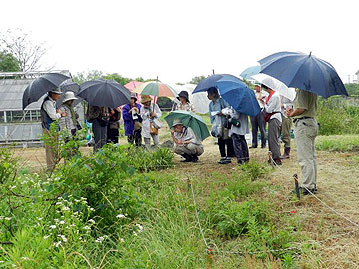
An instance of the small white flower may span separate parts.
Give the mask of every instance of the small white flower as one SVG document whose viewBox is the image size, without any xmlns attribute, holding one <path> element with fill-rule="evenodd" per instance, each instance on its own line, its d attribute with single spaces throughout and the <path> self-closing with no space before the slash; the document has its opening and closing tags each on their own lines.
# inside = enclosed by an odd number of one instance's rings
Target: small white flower
<svg viewBox="0 0 359 269">
<path fill-rule="evenodd" d="M 61 245 L 62 242 L 60 240 L 59 242 L 55 242 L 54 245 L 55 247 L 59 247 L 57 246 Z"/>
<path fill-rule="evenodd" d="M 118 240 L 122 243 L 124 243 L 124 240 L 125 239 L 121 238 Z"/>
<path fill-rule="evenodd" d="M 52 229 L 56 229 L 56 225 L 50 225 L 49 228 Z"/>
<path fill-rule="evenodd" d="M 65 221 L 62 220 L 58 223 L 61 224 L 63 224 L 61 225 L 65 224 Z"/>
<path fill-rule="evenodd" d="M 88 222 L 94 224 L 95 224 L 95 221 L 93 219 L 89 219 Z"/>
<path fill-rule="evenodd" d="M 62 202 L 57 202 L 56 205 L 62 205 Z"/>
<path fill-rule="evenodd" d="M 136 224 L 137 228 L 138 226 L 139 232 L 141 232 L 143 231 L 143 226 L 139 224 Z"/>
<path fill-rule="evenodd" d="M 121 214 L 120 214 L 115 217 L 117 218 L 125 218 L 125 215 Z"/>
<path fill-rule="evenodd" d="M 136 237 L 137 235 L 137 234 L 134 230 L 133 233 Z"/>
<path fill-rule="evenodd" d="M 65 206 L 61 208 L 63 209 L 61 210 L 65 211 L 69 211 L 71 209 L 69 207 Z"/>
<path fill-rule="evenodd" d="M 54 219 L 55 223 L 58 223 L 59 221 L 59 219 Z"/>
<path fill-rule="evenodd" d="M 66 243 L 68 241 L 66 237 L 63 235 L 58 235 L 59 238 L 60 236 L 64 243 L 65 242 Z"/>
<path fill-rule="evenodd" d="M 25 260 L 29 260 L 31 259 L 25 256 L 24 256 L 22 257 L 21 258 L 21 259 L 27 261 Z"/>
<path fill-rule="evenodd" d="M 9 217 L 6 217 L 3 219 L 7 220 L 11 220 L 13 218 Z"/>
<path fill-rule="evenodd" d="M 91 230 L 90 226 L 87 225 L 82 228 L 85 230 Z"/>
<path fill-rule="evenodd" d="M 47 235 L 45 236 L 44 237 L 45 240 L 50 237 L 50 235 Z"/>
<path fill-rule="evenodd" d="M 75 224 L 71 224 L 70 227 L 75 227 L 76 225 Z"/>
<path fill-rule="evenodd" d="M 12 188 L 10 189 L 13 189 L 17 187 L 14 185 L 10 187 Z"/>
</svg>

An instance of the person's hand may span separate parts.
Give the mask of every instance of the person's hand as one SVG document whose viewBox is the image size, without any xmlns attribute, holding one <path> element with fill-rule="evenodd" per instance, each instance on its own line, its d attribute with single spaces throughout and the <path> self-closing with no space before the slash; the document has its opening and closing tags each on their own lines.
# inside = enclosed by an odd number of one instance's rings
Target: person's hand
<svg viewBox="0 0 359 269">
<path fill-rule="evenodd" d="M 152 112 L 151 116 L 154 117 L 156 117 L 156 113 L 154 112 Z"/>
<path fill-rule="evenodd" d="M 184 144 L 184 140 L 177 140 L 177 144 L 182 145 Z"/>
<path fill-rule="evenodd" d="M 137 107 L 136 107 L 133 108 L 138 115 L 139 111 Z"/>
<path fill-rule="evenodd" d="M 57 109 L 56 112 L 57 113 L 61 114 L 62 113 L 60 109 Z"/>
<path fill-rule="evenodd" d="M 220 116 L 224 115 L 223 114 L 221 111 L 217 114 Z"/>
<path fill-rule="evenodd" d="M 171 135 L 173 136 L 175 131 L 173 130 L 171 130 Z"/>
<path fill-rule="evenodd" d="M 65 112 L 61 112 L 61 116 L 64 117 L 68 116 L 67 115 L 67 113 Z"/>
<path fill-rule="evenodd" d="M 112 108 L 110 111 L 110 114 L 111 116 L 115 114 L 115 112 Z"/>
</svg>

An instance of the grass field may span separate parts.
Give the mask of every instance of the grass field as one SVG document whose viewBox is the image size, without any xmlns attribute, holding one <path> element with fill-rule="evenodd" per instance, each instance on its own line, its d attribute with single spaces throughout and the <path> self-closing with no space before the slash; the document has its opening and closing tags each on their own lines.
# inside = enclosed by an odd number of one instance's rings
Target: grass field
<svg viewBox="0 0 359 269">
<path fill-rule="evenodd" d="M 298 201 L 291 193 L 294 187 L 293 174 L 300 174 L 294 149 L 291 160 L 285 160 L 281 168 L 274 168 L 266 164 L 267 158 L 267 149 L 250 149 L 251 164 L 240 168 L 234 163 L 225 166 L 217 164 L 219 158 L 218 149 L 211 137 L 204 140 L 205 152 L 197 164 L 182 164 L 176 155 L 174 168 L 138 174 L 137 179 L 133 182 L 136 192 L 146 201 L 146 210 L 141 217 L 133 219 L 133 223 L 141 223 L 144 232 L 134 237 L 120 231 L 121 238 L 111 237 L 111 241 L 101 244 L 88 242 L 86 246 L 78 247 L 75 243 L 62 250 L 57 248 L 50 247 L 59 256 L 60 264 L 69 268 L 78 267 L 107 268 L 218 268 L 354 268 L 359 267 L 357 231 L 357 227 L 342 216 L 359 224 L 359 212 L 355 206 L 358 202 L 358 184 L 359 160 L 354 150 L 357 142 L 357 137 L 326 136 L 317 138 L 318 160 L 318 198 L 343 216 L 337 215 L 313 196 L 307 196 Z M 13 248 L 4 245 L 4 249 L 11 257 L 9 264 L 29 269 L 41 261 L 41 242 L 36 253 L 17 237 Z M 41 149 L 16 149 L 16 156 L 20 158 L 20 172 L 28 171 L 39 173 L 45 166 L 45 151 Z M 162 142 L 168 138 L 168 128 L 160 130 Z M 90 155 L 92 148 L 81 148 L 82 152 Z M 213 249 L 213 253 L 208 256 L 206 243 Z M 196 203 L 194 207 L 191 185 Z M 121 138 L 121 144 L 126 144 L 126 140 Z M 199 221 L 196 216 L 197 209 Z"/>
</svg>

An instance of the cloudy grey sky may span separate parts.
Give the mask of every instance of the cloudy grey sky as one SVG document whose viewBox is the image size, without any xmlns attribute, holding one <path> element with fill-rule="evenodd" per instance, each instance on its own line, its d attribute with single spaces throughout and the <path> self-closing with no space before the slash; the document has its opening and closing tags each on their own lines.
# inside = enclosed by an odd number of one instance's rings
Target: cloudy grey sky
<svg viewBox="0 0 359 269">
<path fill-rule="evenodd" d="M 96 69 L 108 73 L 117 73 L 129 77 L 158 78 L 164 82 L 188 82 L 195 76 L 212 74 L 212 68 L 217 73 L 229 73 L 237 76 L 248 66 L 255 65 L 258 60 L 270 54 L 280 51 L 300 51 L 306 53 L 311 52 L 316 56 L 330 62 L 336 69 L 344 82 L 348 82 L 348 74 L 352 77 L 359 68 L 359 48 L 357 40 L 359 1 L 305 0 L 297 1 L 279 0 L 223 1 L 201 0 L 125 0 L 104 0 L 100 1 L 66 0 L 58 1 L 20 0 L 1 2 L 0 31 L 17 28 L 30 32 L 34 42 L 45 41 L 49 49 L 45 61 L 57 69 L 68 69 L 73 74 L 83 71 Z"/>
</svg>

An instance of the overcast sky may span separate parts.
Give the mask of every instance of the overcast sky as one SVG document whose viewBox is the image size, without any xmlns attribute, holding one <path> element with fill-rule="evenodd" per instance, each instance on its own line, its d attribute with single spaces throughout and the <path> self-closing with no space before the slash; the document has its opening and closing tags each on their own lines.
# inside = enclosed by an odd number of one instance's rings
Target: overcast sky
<svg viewBox="0 0 359 269">
<path fill-rule="evenodd" d="M 358 18 L 359 1 L 303 0 L 299 1 L 279 0 L 222 1 L 200 0 L 157 0 L 95 1 L 65 0 L 57 1 L 22 0 L 18 1 L 1 1 L 0 31 L 17 28 L 30 32 L 35 43 L 45 41 L 49 49 L 45 61 L 57 69 L 69 70 L 73 74 L 83 71 L 96 69 L 108 73 L 118 73 L 127 77 L 159 78 L 161 81 L 170 83 L 190 81 L 192 77 L 211 74 L 213 69 L 218 73 L 229 73 L 237 76 L 248 66 L 255 65 L 258 60 L 273 53 L 281 51 L 298 51 L 312 54 L 329 62 L 334 66 L 344 82 L 348 82 L 348 74 L 352 77 L 359 68 Z"/>
</svg>

